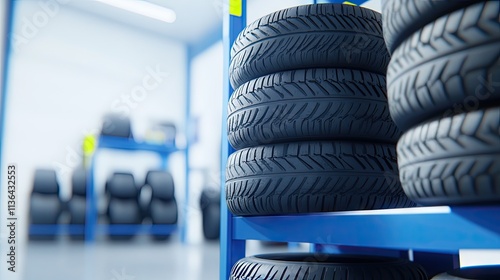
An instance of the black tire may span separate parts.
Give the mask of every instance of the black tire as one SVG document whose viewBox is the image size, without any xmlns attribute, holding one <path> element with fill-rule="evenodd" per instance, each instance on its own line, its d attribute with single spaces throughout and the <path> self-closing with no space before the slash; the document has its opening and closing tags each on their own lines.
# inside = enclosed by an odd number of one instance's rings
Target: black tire
<svg viewBox="0 0 500 280">
<path fill-rule="evenodd" d="M 231 85 L 235 89 L 244 83 L 248 81 L 267 74 L 289 70 L 309 68 L 349 68 L 369 71 L 385 75 L 390 58 L 383 39 L 381 15 L 369 9 L 339 4 L 319 4 L 294 7 L 270 14 L 252 23 L 243 30 L 235 41 L 231 51 L 230 78 Z"/>
<path fill-rule="evenodd" d="M 31 224 L 42 225 L 55 225 L 59 223 L 59 219 L 63 210 L 63 203 L 59 196 L 59 184 L 55 171 L 50 169 L 37 169 L 35 172 L 32 192 L 30 198 L 29 216 Z M 49 235 L 37 236 L 33 235 L 29 238 L 36 239 L 54 239 L 56 235 Z"/>
<path fill-rule="evenodd" d="M 202 214 L 202 226 L 203 234 L 206 240 L 215 240 L 219 239 L 220 235 L 220 205 L 221 201 L 220 197 L 221 195 L 220 191 L 215 189 L 209 188 L 204 188 L 200 195 L 200 199 L 199 203 Z"/>
<path fill-rule="evenodd" d="M 199 204 L 200 205 L 200 209 L 203 211 L 204 208 L 209 206 L 212 205 L 220 205 L 221 199 L 221 194 L 219 190 L 218 189 L 208 188 L 204 188 L 202 192 L 201 192 Z"/>
<path fill-rule="evenodd" d="M 59 195 L 59 185 L 55 171 L 51 169 L 36 169 L 35 172 L 32 191 L 33 193 L 53 195 Z"/>
<path fill-rule="evenodd" d="M 221 223 L 220 214 L 221 214 L 220 205 L 212 204 L 206 207 L 206 208 L 202 210 L 202 222 L 203 234 L 206 240 L 218 240 L 220 236 L 220 221 Z"/>
<path fill-rule="evenodd" d="M 44 224 L 48 225 L 53 224 L 53 225 L 58 224 L 60 216 L 62 212 L 62 205 L 61 201 L 59 197 L 55 195 L 49 195 L 36 193 L 32 193 L 30 200 L 30 220 L 31 224 Z"/>
<path fill-rule="evenodd" d="M 398 126 L 404 131 L 416 124 L 431 118 L 441 116 L 450 116 L 455 114 L 474 110 L 484 106 L 492 106 L 500 103 L 500 26 L 499 17 L 500 1 L 485 1 L 454 12 L 441 18 L 427 25 L 409 38 L 398 47 L 392 56 L 387 75 L 389 106 L 392 117 Z"/>
<path fill-rule="evenodd" d="M 132 138 L 131 122 L 129 118 L 121 115 L 115 114 L 108 114 L 104 116 L 103 124 L 101 130 L 101 135 L 107 136 L 127 138 Z"/>
<path fill-rule="evenodd" d="M 346 142 L 297 142 L 295 143 L 270 145 L 240 150 L 232 154 L 228 160 L 226 172 L 226 201 L 231 212 L 237 215 L 263 215 L 354 210 L 406 207 L 415 205 L 404 194 L 399 183 L 396 159 L 395 145 Z"/>
<path fill-rule="evenodd" d="M 458 115 L 428 122 L 410 130 L 403 135 L 398 144 L 398 158 L 401 182 L 404 190 L 409 197 L 418 203 L 425 205 L 484 204 L 482 203 L 500 202 L 500 107 L 497 107 Z"/>
<path fill-rule="evenodd" d="M 151 203 L 150 213 L 151 215 L 151 220 L 153 225 L 173 225 L 177 224 L 178 218 L 178 207 L 175 199 L 167 202 L 157 199 L 153 199 Z M 151 236 L 156 240 L 167 240 L 171 234 L 155 234 Z"/>
<path fill-rule="evenodd" d="M 139 194 L 139 190 L 136 185 L 134 177 L 132 174 L 123 172 L 115 172 L 112 176 L 107 182 L 107 190 L 109 193 L 110 198 L 131 199 L 137 199 Z"/>
<path fill-rule="evenodd" d="M 142 223 L 143 215 L 138 200 L 139 190 L 136 185 L 133 175 L 129 173 L 114 173 L 107 183 L 109 194 L 109 201 L 107 211 L 109 222 L 112 225 L 116 224 L 121 225 L 123 224 L 138 225 Z M 127 240 L 132 238 L 136 234 L 132 233 L 133 234 L 110 234 L 110 239 L 119 240 Z"/>
<path fill-rule="evenodd" d="M 500 279 L 500 265 L 489 265 L 487 266 L 467 267 L 453 270 L 449 272 L 440 274 L 433 277 L 431 280 L 460 280 L 464 279 L 475 280 L 496 280 Z"/>
<path fill-rule="evenodd" d="M 60 199 L 57 195 L 49 194 L 32 193 L 30 197 L 30 203 L 29 214 L 30 224 L 35 225 L 55 225 L 59 223 L 60 217 L 62 213 L 62 204 Z M 54 234 L 30 234 L 29 239 L 32 240 L 55 240 L 58 234 Z"/>
<path fill-rule="evenodd" d="M 392 120 L 388 109 L 386 93 L 385 76 L 360 71 L 344 69 L 309 69 L 276 73 L 253 80 L 239 87 L 232 95 L 229 101 L 228 118 L 228 139 L 232 146 L 237 149 L 265 144 L 289 142 L 296 141 L 361 139 L 384 142 L 396 143 L 401 133 Z"/>
<path fill-rule="evenodd" d="M 86 214 L 86 199 L 85 197 L 77 196 L 73 196 L 69 202 L 68 200 L 68 209 L 70 216 L 70 224 L 85 224 Z"/>
<path fill-rule="evenodd" d="M 73 197 L 75 195 L 79 196 L 86 197 L 87 182 L 86 177 L 86 173 L 87 171 L 83 168 L 79 168 L 74 171 L 72 177 L 72 193 Z"/>
<path fill-rule="evenodd" d="M 382 0 L 382 16 L 384 36 L 388 49 L 391 53 L 399 46 L 402 41 L 427 24 L 436 19 L 451 12 L 476 2 L 479 0 L 455 0 L 451 1 L 435 0 Z"/>
<path fill-rule="evenodd" d="M 67 203 L 70 218 L 69 225 L 85 225 L 86 219 L 86 197 L 82 196 L 74 195 Z M 76 240 L 83 240 L 85 236 L 83 232 L 82 234 L 71 234 L 69 238 Z"/>
<path fill-rule="evenodd" d="M 172 175 L 168 172 L 164 171 L 148 171 L 146 177 L 145 184 L 150 186 L 152 190 L 152 197 L 166 201 L 170 201 L 175 199 L 174 193 L 175 195 L 174 183 Z"/>
<path fill-rule="evenodd" d="M 387 280 L 428 280 L 427 276 L 422 267 L 417 264 L 402 259 L 383 257 L 361 256 L 348 256 L 318 254 L 290 253 L 288 254 L 270 254 L 247 257 L 236 262 L 231 271 L 230 280 L 237 280 L 241 279 L 250 280 L 300 279 L 307 280 Z"/>
</svg>

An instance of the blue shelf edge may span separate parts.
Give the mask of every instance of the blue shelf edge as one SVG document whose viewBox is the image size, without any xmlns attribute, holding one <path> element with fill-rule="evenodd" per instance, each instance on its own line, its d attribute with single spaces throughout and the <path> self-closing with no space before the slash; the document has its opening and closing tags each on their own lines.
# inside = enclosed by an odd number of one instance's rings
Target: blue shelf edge
<svg viewBox="0 0 500 280">
<path fill-rule="evenodd" d="M 408 249 L 431 252 L 457 253 L 459 249 L 500 249 L 500 206 L 487 206 L 453 207 L 441 206 L 439 207 L 421 207 L 401 209 L 374 210 L 278 216 L 233 217 L 233 238 L 239 240 L 246 240 L 251 239 L 258 240 L 312 243 L 403 250 Z"/>
<path fill-rule="evenodd" d="M 137 142 L 136 140 L 127 138 L 107 136 L 100 136 L 98 139 L 98 149 L 101 148 L 113 149 L 126 150 L 148 151 L 155 152 L 161 154 L 169 154 L 176 151 L 180 151 L 175 145 L 175 143 L 157 144 L 150 143 L 144 142 Z"/>
<path fill-rule="evenodd" d="M 139 234 L 166 235 L 174 233 L 178 227 L 176 224 L 170 225 L 153 225 L 149 224 L 139 225 L 115 224 L 117 225 L 99 224 L 95 226 L 96 234 L 108 235 Z M 51 225 L 43 225 L 39 224 L 35 225 L 29 225 L 29 235 L 52 235 L 56 234 L 77 235 L 81 235 L 85 234 L 85 225 L 71 225 L 67 224 Z"/>
</svg>

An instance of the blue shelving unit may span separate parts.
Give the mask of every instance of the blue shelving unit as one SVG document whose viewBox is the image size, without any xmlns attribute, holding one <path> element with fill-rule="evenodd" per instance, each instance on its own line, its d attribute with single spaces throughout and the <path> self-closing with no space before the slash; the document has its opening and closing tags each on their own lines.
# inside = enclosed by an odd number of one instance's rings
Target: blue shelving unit
<svg viewBox="0 0 500 280">
<path fill-rule="evenodd" d="M 96 156 L 99 151 L 103 149 L 108 149 L 128 151 L 146 151 L 153 152 L 159 155 L 161 159 L 161 169 L 167 169 L 167 163 L 169 155 L 174 152 L 180 151 L 176 146 L 174 142 L 163 144 L 154 144 L 143 142 L 138 142 L 134 139 L 117 137 L 104 136 L 100 136 L 98 142 L 94 155 L 93 155 L 90 167 L 88 171 L 87 190 L 87 198 L 85 236 L 86 241 L 94 241 L 96 234 L 109 234 L 113 235 L 120 234 L 140 233 L 161 234 L 169 234 L 177 229 L 177 225 L 116 225 L 98 224 L 97 218 L 98 216 L 96 202 L 96 198 L 94 180 L 94 171 L 96 167 Z"/>
<path fill-rule="evenodd" d="M 234 263 L 245 256 L 245 240 L 254 240 L 299 242 L 312 243 L 312 251 L 328 251 L 352 253 L 365 253 L 396 256 L 410 259 L 423 265 L 430 275 L 460 266 L 458 255 L 460 249 L 500 249 L 500 206 L 443 207 L 422 207 L 402 209 L 376 210 L 277 216 L 236 217 L 230 213 L 225 203 L 221 203 L 221 253 L 220 280 L 229 280 L 231 269 Z M 224 102 L 227 102 L 232 91 L 229 83 L 228 74 L 231 47 L 238 34 L 246 25 L 246 0 L 230 1 L 230 13 L 224 16 L 223 38 L 225 59 L 224 88 Z M 223 125 L 222 169 L 224 171 L 228 155 L 235 151 L 227 142 L 227 132 Z M 225 202 L 225 192 L 221 191 L 221 200 Z M 359 5 L 366 1 L 349 1 Z M 223 121 L 227 116 L 227 111 L 223 111 Z M 221 182 L 225 182 L 223 171 Z M 323 1 L 325 2 L 345 2 L 343 1 Z M 315 3 L 322 1 L 311 1 Z"/>
<path fill-rule="evenodd" d="M 87 176 L 87 180 L 86 221 L 85 225 L 60 224 L 54 225 L 43 225 L 31 224 L 29 227 L 29 233 L 34 236 L 41 235 L 85 235 L 85 240 L 90 242 L 94 241 L 96 235 L 102 235 L 141 234 L 170 234 L 178 229 L 178 225 L 152 225 L 148 224 L 128 225 L 118 225 L 98 224 L 97 217 L 98 217 L 94 181 L 94 173 L 96 166 L 96 154 L 103 149 L 108 149 L 128 151 L 146 151 L 153 152 L 159 155 L 161 159 L 160 169 L 167 169 L 167 163 L 169 155 L 180 150 L 176 147 L 174 142 L 164 144 L 164 145 L 142 142 L 138 142 L 133 139 L 122 138 L 118 137 L 101 136 L 98 141 L 98 144 L 90 165 Z M 181 227 L 181 235 L 184 228 L 186 227 Z"/>
</svg>

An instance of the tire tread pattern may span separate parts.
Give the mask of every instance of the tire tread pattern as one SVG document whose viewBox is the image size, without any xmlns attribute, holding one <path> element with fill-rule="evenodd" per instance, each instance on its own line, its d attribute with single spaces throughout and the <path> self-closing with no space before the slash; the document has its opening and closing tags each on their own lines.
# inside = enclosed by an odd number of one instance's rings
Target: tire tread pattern
<svg viewBox="0 0 500 280">
<path fill-rule="evenodd" d="M 413 202 L 408 199 L 401 188 L 398 178 L 395 147 L 389 144 L 370 144 L 336 141 L 338 142 L 299 142 L 261 146 L 239 150 L 229 157 L 226 170 L 226 199 L 228 207 L 234 215 L 261 215 L 359 210 L 406 207 L 414 206 Z"/>
<path fill-rule="evenodd" d="M 420 265 L 407 261 L 396 261 L 384 263 L 368 264 L 362 265 L 358 263 L 348 264 L 350 263 L 325 263 L 317 261 L 318 255 L 311 254 L 302 261 L 275 261 L 253 257 L 247 257 L 236 262 L 231 271 L 230 280 L 266 280 L 287 279 L 342 280 L 373 280 L 377 279 L 392 280 L 424 280 L 428 279 L 426 273 Z M 321 254 L 320 258 L 325 256 Z"/>
<path fill-rule="evenodd" d="M 234 89 L 248 81 L 267 74 L 296 69 L 330 67 L 360 69 L 382 74 L 386 73 L 389 56 L 383 39 L 381 18 L 380 14 L 368 9 L 339 4 L 320 4 L 294 7 L 276 12 L 266 16 L 252 23 L 241 32 L 235 41 L 231 50 L 230 77 L 231 84 Z"/>
<path fill-rule="evenodd" d="M 234 92 L 229 101 L 228 112 L 228 139 L 232 146 L 237 149 L 264 144 L 311 140 L 327 140 L 358 139 L 372 140 L 389 143 L 395 143 L 401 134 L 390 116 L 387 103 L 385 77 L 381 75 L 361 71 L 345 69 L 321 69 L 298 70 L 276 73 L 250 81 L 241 86 Z"/>
<path fill-rule="evenodd" d="M 496 107 L 462 114 L 447 118 L 435 120 L 416 127 L 405 133 L 401 138 L 398 144 L 398 158 L 402 185 L 404 190 L 409 197 L 418 203 L 429 205 L 446 204 L 450 205 L 457 204 L 500 202 L 500 107 Z"/>
<path fill-rule="evenodd" d="M 498 103 L 500 99 L 500 22 L 499 18 L 500 2 L 496 1 L 485 1 L 454 12 L 436 20 L 415 33 L 396 49 L 390 62 L 387 75 L 389 106 L 392 117 L 398 126 L 404 131 L 416 124 L 437 116 L 448 116 L 477 109 L 483 106 L 489 106 L 494 102 Z"/>
<path fill-rule="evenodd" d="M 471 4 L 479 1 L 477 0 L 459 0 L 447 1 L 425 0 L 383 0 L 382 9 L 382 17 L 384 32 L 384 37 L 388 48 L 391 53 L 398 47 L 403 40 L 430 22 L 444 15 Z"/>
</svg>

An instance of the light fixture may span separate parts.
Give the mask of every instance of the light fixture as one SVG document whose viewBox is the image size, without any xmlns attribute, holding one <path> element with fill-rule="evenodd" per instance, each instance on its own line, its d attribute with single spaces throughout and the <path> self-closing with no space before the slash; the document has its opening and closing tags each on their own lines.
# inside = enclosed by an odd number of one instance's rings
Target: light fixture
<svg viewBox="0 0 500 280">
<path fill-rule="evenodd" d="M 146 1 L 140 0 L 96 0 L 99 2 L 118 8 L 131 12 L 162 21 L 169 23 L 175 22 L 176 18 L 176 13 L 171 9 L 154 4 Z"/>
</svg>

